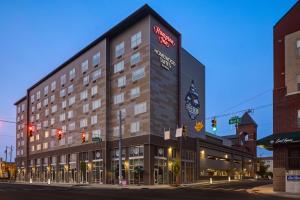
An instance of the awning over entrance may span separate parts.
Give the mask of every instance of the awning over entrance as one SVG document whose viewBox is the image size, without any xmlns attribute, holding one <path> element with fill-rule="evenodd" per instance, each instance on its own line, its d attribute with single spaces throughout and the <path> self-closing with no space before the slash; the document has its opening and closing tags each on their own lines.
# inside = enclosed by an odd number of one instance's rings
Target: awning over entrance
<svg viewBox="0 0 300 200">
<path fill-rule="evenodd" d="M 287 144 L 296 143 L 300 143 L 300 132 L 288 132 L 290 133 L 285 133 L 273 134 L 263 138 L 257 141 L 257 146 L 259 146 L 268 150 L 273 150 L 273 145 L 276 144 Z"/>
</svg>

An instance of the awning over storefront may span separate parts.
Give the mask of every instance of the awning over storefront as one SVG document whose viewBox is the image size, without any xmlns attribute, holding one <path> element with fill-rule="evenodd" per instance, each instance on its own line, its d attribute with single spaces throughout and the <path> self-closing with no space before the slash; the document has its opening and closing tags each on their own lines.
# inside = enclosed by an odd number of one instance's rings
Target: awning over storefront
<svg viewBox="0 0 300 200">
<path fill-rule="evenodd" d="M 296 143 L 300 143 L 300 132 L 288 132 L 290 133 L 285 133 L 273 134 L 263 138 L 257 141 L 257 146 L 270 150 L 273 150 L 273 145 L 278 144 L 287 144 Z"/>
</svg>

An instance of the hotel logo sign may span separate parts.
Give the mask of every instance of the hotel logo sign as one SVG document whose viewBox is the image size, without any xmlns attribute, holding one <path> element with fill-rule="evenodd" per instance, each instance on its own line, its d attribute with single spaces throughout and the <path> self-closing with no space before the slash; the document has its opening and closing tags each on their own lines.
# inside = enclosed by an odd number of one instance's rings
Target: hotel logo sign
<svg viewBox="0 0 300 200">
<path fill-rule="evenodd" d="M 195 120 L 200 113 L 200 108 L 199 95 L 196 90 L 194 83 L 194 81 L 192 80 L 190 88 L 185 98 L 185 107 L 187 111 L 190 118 L 190 119 Z"/>
<path fill-rule="evenodd" d="M 173 69 L 176 65 L 176 62 L 169 57 L 167 56 L 163 53 L 157 49 L 154 49 L 154 52 L 159 56 L 161 65 L 162 67 L 169 71 Z"/>
<path fill-rule="evenodd" d="M 154 33 L 158 36 L 159 42 L 167 47 L 175 46 L 175 43 L 173 39 L 163 31 L 162 30 L 159 26 L 154 26 L 153 29 Z"/>
</svg>

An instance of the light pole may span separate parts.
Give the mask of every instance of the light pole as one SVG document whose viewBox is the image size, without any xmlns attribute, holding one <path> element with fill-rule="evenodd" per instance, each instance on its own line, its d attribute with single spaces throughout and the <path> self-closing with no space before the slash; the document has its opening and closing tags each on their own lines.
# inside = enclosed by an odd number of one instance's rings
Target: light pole
<svg viewBox="0 0 300 200">
<path fill-rule="evenodd" d="M 119 183 L 121 186 L 122 182 L 122 113 L 120 109 L 119 114 Z"/>
</svg>

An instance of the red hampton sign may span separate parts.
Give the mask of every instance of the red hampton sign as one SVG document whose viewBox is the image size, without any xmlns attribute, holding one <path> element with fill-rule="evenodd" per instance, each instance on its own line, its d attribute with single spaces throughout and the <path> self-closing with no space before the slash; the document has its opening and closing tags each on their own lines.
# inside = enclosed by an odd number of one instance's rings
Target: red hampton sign
<svg viewBox="0 0 300 200">
<path fill-rule="evenodd" d="M 164 32 L 163 32 L 159 26 L 154 26 L 153 29 L 154 33 L 157 34 L 158 38 L 159 38 L 159 42 L 167 47 L 174 46 L 175 46 L 175 43 L 173 39 Z"/>
</svg>

